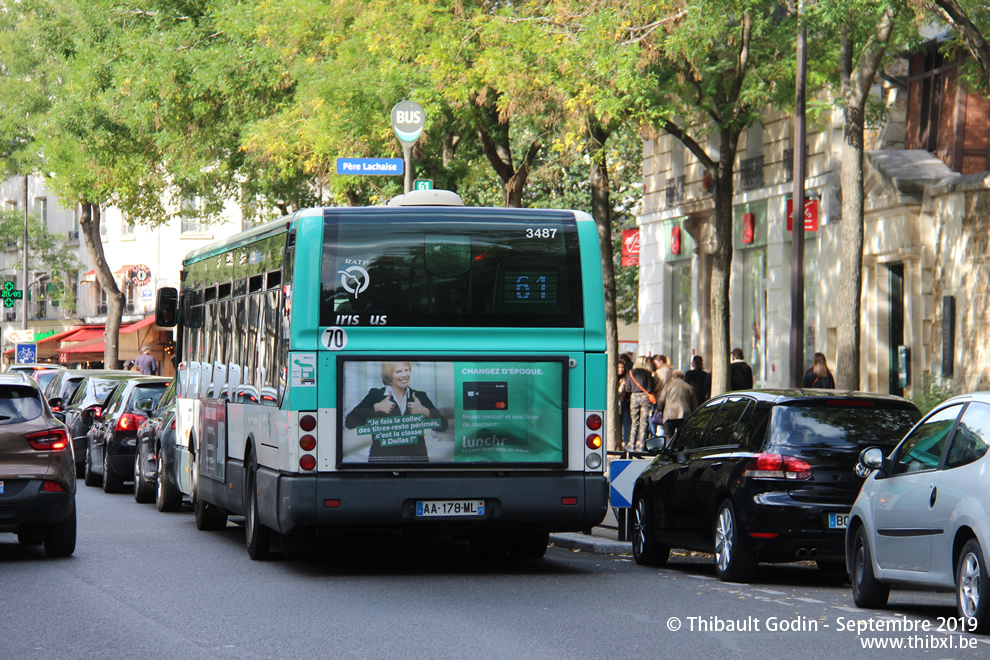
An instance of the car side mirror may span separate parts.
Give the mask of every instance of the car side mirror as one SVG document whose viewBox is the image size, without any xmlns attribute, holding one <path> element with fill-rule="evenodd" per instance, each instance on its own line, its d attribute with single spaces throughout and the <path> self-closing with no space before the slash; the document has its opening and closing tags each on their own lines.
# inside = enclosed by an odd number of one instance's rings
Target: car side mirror
<svg viewBox="0 0 990 660">
<path fill-rule="evenodd" d="M 54 410 L 56 409 L 61 410 L 64 403 L 62 397 L 53 397 L 48 400 L 49 406 Z"/>
<path fill-rule="evenodd" d="M 885 463 L 885 459 L 883 450 L 877 447 L 870 447 L 860 452 L 859 461 L 855 469 L 857 475 L 864 478 L 872 472 L 876 470 L 883 470 Z"/>
<path fill-rule="evenodd" d="M 647 438 L 645 442 L 645 449 L 647 453 L 653 456 L 663 454 L 666 444 L 666 438 L 663 436 L 652 436 L 654 437 Z"/>
</svg>

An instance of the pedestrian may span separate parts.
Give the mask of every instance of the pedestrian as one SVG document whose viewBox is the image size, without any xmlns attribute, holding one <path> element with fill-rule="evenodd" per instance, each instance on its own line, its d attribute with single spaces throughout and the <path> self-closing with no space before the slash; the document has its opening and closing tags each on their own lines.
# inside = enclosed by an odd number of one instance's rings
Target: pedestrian
<svg viewBox="0 0 990 660">
<path fill-rule="evenodd" d="M 711 375 L 703 369 L 704 365 L 702 356 L 696 355 L 692 358 L 691 369 L 685 374 L 684 379 L 694 390 L 698 406 L 711 397 Z"/>
<path fill-rule="evenodd" d="M 652 356 L 653 372 L 655 387 L 654 394 L 659 398 L 663 388 L 670 379 L 672 373 L 672 369 L 669 363 L 667 356 L 660 354 Z"/>
<path fill-rule="evenodd" d="M 657 407 L 663 414 L 663 427 L 666 440 L 668 444 L 676 430 L 684 420 L 698 405 L 694 388 L 685 381 L 685 373 L 679 370 L 674 370 L 670 379 L 663 391 L 663 396 L 657 401 Z"/>
<path fill-rule="evenodd" d="M 649 432 L 649 419 L 652 407 L 656 401 L 654 393 L 655 385 L 651 369 L 650 359 L 646 356 L 641 356 L 636 359 L 629 377 L 630 385 L 630 410 L 631 418 L 630 441 L 633 451 L 643 451 L 645 440 Z"/>
<path fill-rule="evenodd" d="M 730 368 L 730 390 L 745 390 L 752 389 L 754 385 L 752 368 L 745 362 L 743 352 L 741 348 L 734 348 L 731 353 Z"/>
<path fill-rule="evenodd" d="M 627 361 L 623 359 L 619 359 L 617 363 L 617 396 L 619 404 L 622 434 L 621 437 L 622 442 L 621 447 L 626 449 L 629 444 L 629 440 L 631 424 L 630 401 L 630 396 L 628 376 Z"/>
<path fill-rule="evenodd" d="M 828 367 L 826 358 L 823 353 L 815 352 L 813 360 L 813 366 L 805 373 L 803 384 L 804 388 L 835 389 L 835 382 L 832 374 Z"/>
<path fill-rule="evenodd" d="M 151 348 L 146 345 L 141 348 L 141 354 L 137 356 L 134 362 L 134 366 L 144 375 L 158 375 L 158 363 L 151 354 Z"/>
</svg>

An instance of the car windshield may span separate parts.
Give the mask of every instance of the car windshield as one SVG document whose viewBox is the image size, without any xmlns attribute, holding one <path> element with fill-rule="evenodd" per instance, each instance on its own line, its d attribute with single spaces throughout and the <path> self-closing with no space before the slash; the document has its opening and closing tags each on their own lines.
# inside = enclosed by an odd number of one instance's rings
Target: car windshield
<svg viewBox="0 0 990 660">
<path fill-rule="evenodd" d="M 866 446 L 894 447 L 919 419 L 921 414 L 914 408 L 890 408 L 871 405 L 824 405 L 810 406 L 788 405 L 775 407 L 773 415 L 771 431 L 774 445 L 824 448 Z"/>
<path fill-rule="evenodd" d="M 94 393 L 99 402 L 101 403 L 105 402 L 107 398 L 117 386 L 121 382 L 118 380 L 94 380 Z"/>
<path fill-rule="evenodd" d="M 0 425 L 24 422 L 39 417 L 42 413 L 43 407 L 37 392 L 34 388 L 26 387 L 9 387 L 0 389 Z"/>
</svg>

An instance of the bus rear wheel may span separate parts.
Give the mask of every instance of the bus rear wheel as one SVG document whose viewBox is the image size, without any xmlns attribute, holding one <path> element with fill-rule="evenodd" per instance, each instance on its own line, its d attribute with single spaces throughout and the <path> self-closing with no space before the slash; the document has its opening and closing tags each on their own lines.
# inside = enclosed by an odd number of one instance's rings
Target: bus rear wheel
<svg viewBox="0 0 990 660">
<path fill-rule="evenodd" d="M 246 498 L 245 515 L 245 529 L 246 543 L 249 556 L 252 560 L 266 560 L 274 558 L 277 554 L 271 551 L 271 544 L 273 533 L 261 523 L 258 507 L 256 480 L 257 470 L 253 457 L 248 469 L 245 487 Z"/>
</svg>

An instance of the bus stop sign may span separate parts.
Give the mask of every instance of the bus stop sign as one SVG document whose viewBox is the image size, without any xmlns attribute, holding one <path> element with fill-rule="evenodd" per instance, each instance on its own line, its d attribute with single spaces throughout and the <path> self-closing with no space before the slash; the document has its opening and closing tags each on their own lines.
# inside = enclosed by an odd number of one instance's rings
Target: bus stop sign
<svg viewBox="0 0 990 660">
<path fill-rule="evenodd" d="M 403 101 L 396 104 L 391 111 L 391 124 L 396 135 L 401 142 L 410 144 L 415 143 L 421 134 L 425 125 L 425 112 L 420 104 L 410 101 Z"/>
</svg>

